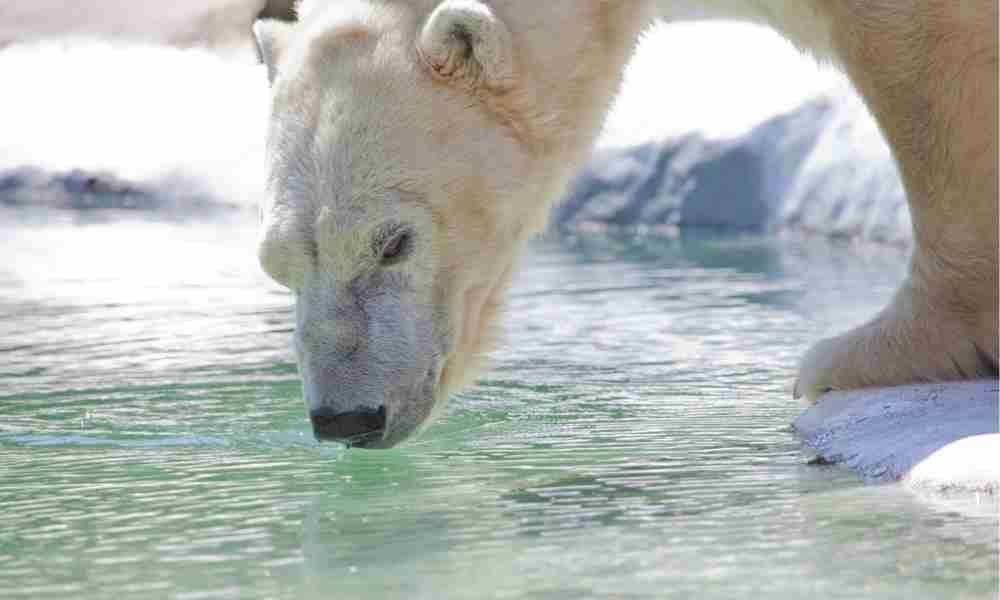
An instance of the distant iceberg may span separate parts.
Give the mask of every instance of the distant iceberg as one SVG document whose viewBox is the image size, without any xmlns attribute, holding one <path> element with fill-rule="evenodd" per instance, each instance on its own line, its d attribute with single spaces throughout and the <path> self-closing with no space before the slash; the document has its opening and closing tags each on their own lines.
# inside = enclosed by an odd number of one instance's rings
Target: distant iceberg
<svg viewBox="0 0 1000 600">
<path fill-rule="evenodd" d="M 763 231 L 800 230 L 828 235 L 906 245 L 910 240 L 911 228 L 904 190 L 889 149 L 875 123 L 858 97 L 846 88 L 818 96 L 786 114 L 767 119 L 744 134 L 729 138 L 709 137 L 700 133 L 685 134 L 662 143 L 647 143 L 635 147 L 600 150 L 573 183 L 566 199 L 557 206 L 551 222 L 558 228 L 714 227 Z"/>
<path fill-rule="evenodd" d="M 169 175 L 153 181 L 128 181 L 110 172 L 75 169 L 64 172 L 44 171 L 35 167 L 22 167 L 0 171 L 0 207 L 57 209 L 81 211 L 94 210 L 147 211 L 200 214 L 238 210 L 240 205 L 232 203 L 204 188 L 203 182 L 181 175 Z"/>
</svg>

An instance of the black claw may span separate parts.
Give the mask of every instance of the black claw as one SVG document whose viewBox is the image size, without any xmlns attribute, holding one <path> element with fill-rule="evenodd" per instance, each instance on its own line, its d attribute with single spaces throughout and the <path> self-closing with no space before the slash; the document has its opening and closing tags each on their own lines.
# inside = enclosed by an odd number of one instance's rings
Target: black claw
<svg viewBox="0 0 1000 600">
<path fill-rule="evenodd" d="M 977 356 L 981 364 L 985 367 L 986 375 L 995 378 L 1000 377 L 1000 369 L 997 360 L 987 352 L 982 349 L 978 344 L 973 343 Z"/>
<path fill-rule="evenodd" d="M 966 372 L 958 361 L 953 354 L 949 354 L 948 357 L 952 363 L 955 370 L 961 379 L 972 379 Z"/>
</svg>

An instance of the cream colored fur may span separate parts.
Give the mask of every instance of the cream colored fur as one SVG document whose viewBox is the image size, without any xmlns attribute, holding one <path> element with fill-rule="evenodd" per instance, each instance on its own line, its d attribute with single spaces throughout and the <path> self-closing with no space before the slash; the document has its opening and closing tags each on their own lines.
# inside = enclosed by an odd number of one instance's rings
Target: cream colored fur
<svg viewBox="0 0 1000 600">
<path fill-rule="evenodd" d="M 262 22 L 256 33 L 272 77 L 275 97 L 270 140 L 272 202 L 263 211 L 262 262 L 270 274 L 299 293 L 298 338 L 315 339 L 310 347 L 300 346 L 300 364 L 328 365 L 319 379 L 303 371 L 309 406 L 355 407 L 388 403 L 392 444 L 418 426 L 447 395 L 472 379 L 482 362 L 512 270 L 524 241 L 544 226 L 546 210 L 590 150 L 640 33 L 655 19 L 736 18 L 772 26 L 802 48 L 842 66 L 865 97 L 895 151 L 910 197 L 916 244 L 910 276 L 891 305 L 871 323 L 814 347 L 802 363 L 796 392 L 815 400 L 824 390 L 995 375 L 997 353 L 997 7 L 991 0 L 694 0 L 659 1 L 565 0 L 531 3 L 515 0 L 434 0 L 306 1 L 300 8 L 300 23 L 290 26 Z M 373 235 L 387 222 L 414 228 L 414 254 L 401 264 L 383 268 L 371 254 Z M 345 329 L 335 321 L 349 312 L 348 321 L 362 319 Z M 383 300 L 369 310 L 366 293 Z"/>
</svg>

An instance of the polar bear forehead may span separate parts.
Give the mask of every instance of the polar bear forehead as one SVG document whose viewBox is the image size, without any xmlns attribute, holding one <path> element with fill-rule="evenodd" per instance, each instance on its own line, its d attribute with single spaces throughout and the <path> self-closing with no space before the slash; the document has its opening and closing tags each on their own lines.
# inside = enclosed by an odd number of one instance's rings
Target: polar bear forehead
<svg viewBox="0 0 1000 600">
<path fill-rule="evenodd" d="M 277 112 L 271 128 L 272 177 L 299 188 L 299 196 L 307 195 L 314 205 L 354 203 L 356 198 L 368 206 L 386 190 L 405 192 L 392 197 L 427 199 L 431 191 L 454 186 L 465 175 L 473 174 L 484 164 L 498 165 L 507 163 L 501 144 L 479 143 L 489 125 L 483 111 L 461 90 L 454 90 L 437 82 L 419 65 L 414 42 L 419 19 L 410 8 L 354 2 L 355 9 L 331 8 L 306 29 L 291 60 L 284 61 L 285 72 L 275 85 L 274 107 Z M 408 27 L 394 26 L 401 19 L 411 19 Z M 478 132 L 476 136 L 458 135 L 467 131 Z"/>
<path fill-rule="evenodd" d="M 303 254 L 318 256 L 341 277 L 362 267 L 371 258 L 371 241 L 382 228 L 393 223 L 412 228 L 422 240 L 433 240 L 434 252 L 458 256 L 475 249 L 466 248 L 466 238 L 488 246 L 499 234 L 497 223 L 511 221 L 499 213 L 514 212 L 512 205 L 496 200 L 517 181 L 510 173 L 522 173 L 530 160 L 463 85 L 446 85 L 432 75 L 418 57 L 416 36 L 430 7 L 413 6 L 421 0 L 403 5 L 359 2 L 331 2 L 310 22 L 302 23 L 274 82 L 274 100 L 269 139 L 271 201 L 264 218 L 279 225 L 277 239 L 296 239 Z M 521 227 L 516 221 L 503 230 Z"/>
<path fill-rule="evenodd" d="M 400 12 L 362 2 L 332 3 L 318 18 L 303 24 L 287 60 L 282 61 L 283 74 L 275 84 L 269 151 L 272 155 L 273 177 L 295 188 L 297 202 L 307 201 L 315 207 L 332 202 L 347 203 L 358 197 L 367 203 L 380 196 L 382 188 L 405 189 L 414 178 L 403 172 L 401 157 L 419 157 L 419 136 L 419 103 L 401 102 L 410 96 L 418 77 L 411 59 L 400 44 L 399 31 L 390 31 Z"/>
<path fill-rule="evenodd" d="M 299 36 L 306 54 L 304 62 L 322 63 L 331 59 L 331 52 L 377 42 L 385 37 L 396 37 L 415 27 L 415 15 L 406 5 L 373 3 L 356 0 L 343 2 L 327 2 L 313 9 L 300 8 L 300 22 L 301 32 Z"/>
</svg>

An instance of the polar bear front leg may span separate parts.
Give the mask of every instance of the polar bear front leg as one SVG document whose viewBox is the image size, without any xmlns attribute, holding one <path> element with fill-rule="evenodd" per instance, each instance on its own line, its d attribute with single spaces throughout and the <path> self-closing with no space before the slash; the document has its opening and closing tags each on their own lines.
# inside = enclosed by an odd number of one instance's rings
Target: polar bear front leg
<svg viewBox="0 0 1000 600">
<path fill-rule="evenodd" d="M 998 342 L 998 309 L 997 4 L 988 0 L 903 2 L 848 1 L 823 5 L 830 11 L 836 54 L 875 115 L 894 152 L 907 190 L 914 231 L 914 251 L 909 276 L 888 307 L 872 321 L 842 335 L 819 342 L 806 353 L 801 365 L 795 393 L 814 399 L 827 390 L 997 376 Z"/>
</svg>

